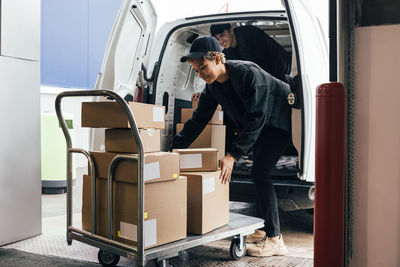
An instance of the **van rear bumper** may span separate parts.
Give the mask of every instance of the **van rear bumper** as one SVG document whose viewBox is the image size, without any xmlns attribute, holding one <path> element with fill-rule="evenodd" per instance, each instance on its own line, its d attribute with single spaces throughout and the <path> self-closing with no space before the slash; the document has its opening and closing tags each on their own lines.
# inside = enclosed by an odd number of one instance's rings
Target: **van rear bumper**
<svg viewBox="0 0 400 267">
<path fill-rule="evenodd" d="M 273 183 L 277 197 L 279 209 L 283 211 L 289 211 L 310 209 L 314 209 L 314 183 L 301 181 L 294 177 L 291 179 L 273 179 Z M 255 191 L 255 186 L 254 181 L 250 178 L 246 178 L 232 177 L 230 184 L 230 201 L 247 202 L 256 202 Z"/>
</svg>

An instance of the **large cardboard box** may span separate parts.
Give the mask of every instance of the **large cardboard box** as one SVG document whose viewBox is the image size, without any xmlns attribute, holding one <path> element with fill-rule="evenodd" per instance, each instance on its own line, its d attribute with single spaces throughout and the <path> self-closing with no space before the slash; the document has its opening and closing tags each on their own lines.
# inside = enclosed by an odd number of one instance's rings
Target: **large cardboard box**
<svg viewBox="0 0 400 267">
<path fill-rule="evenodd" d="M 144 238 L 145 248 L 153 247 L 178 240 L 186 237 L 187 230 L 186 226 L 187 208 L 187 179 L 183 176 L 176 180 L 151 183 L 145 184 L 144 215 Z M 116 180 L 113 183 L 113 239 L 129 245 L 137 245 L 137 212 L 138 208 L 137 195 L 137 184 Z M 97 213 L 96 215 L 97 229 L 96 233 L 107 238 L 108 215 L 107 210 L 107 183 L 106 179 L 100 178 L 96 178 L 96 207 Z M 83 230 L 91 232 L 91 199 L 90 176 L 85 175 L 83 178 L 82 222 Z"/>
<path fill-rule="evenodd" d="M 129 128 L 129 124 L 128 119 L 121 107 L 117 102 L 108 101 L 108 102 L 82 102 L 81 125 L 82 127 L 105 128 Z M 165 107 L 156 105 L 147 104 L 136 102 L 129 102 L 128 104 L 134 115 L 138 128 L 144 128 L 165 129 Z"/>
<path fill-rule="evenodd" d="M 109 152 L 117 152 L 134 153 L 138 153 L 138 151 L 136 143 L 130 129 L 105 129 L 105 150 Z M 155 152 L 160 151 L 161 146 L 160 135 L 160 129 L 138 129 L 142 140 L 143 148 L 145 153 L 150 152 Z"/>
<path fill-rule="evenodd" d="M 152 153 L 145 153 L 144 176 L 145 183 L 149 183 L 177 179 L 179 176 L 179 153 L 163 152 L 154 152 Z M 138 177 L 137 161 L 124 160 L 119 163 L 115 169 L 114 178 L 120 180 L 133 183 L 137 183 Z M 107 179 L 110 162 L 116 156 L 123 153 L 101 152 L 90 152 L 94 159 L 95 164 L 96 176 Z M 124 154 L 127 155 L 137 155 L 135 154 Z"/>
<path fill-rule="evenodd" d="M 181 174 L 187 177 L 187 196 L 188 200 L 187 205 L 187 229 L 189 233 L 200 234 L 204 234 L 229 223 L 229 184 L 221 184 L 219 179 L 220 171 L 214 172 L 186 172 Z"/>
<path fill-rule="evenodd" d="M 222 125 L 223 125 L 223 111 L 219 110 L 216 110 L 213 116 L 209 122 L 209 124 Z M 185 123 L 192 117 L 194 109 L 190 108 L 182 108 L 181 111 L 181 123 Z"/>
<path fill-rule="evenodd" d="M 225 132 L 226 130 L 225 125 L 207 125 L 202 132 L 198 137 L 189 147 L 190 148 L 215 148 L 218 150 L 219 154 L 219 159 L 223 158 L 225 155 Z M 183 128 L 183 124 L 178 123 L 176 126 L 176 131 L 178 132 L 182 130 Z"/>
<path fill-rule="evenodd" d="M 144 223 L 144 242 L 145 248 L 153 247 L 175 241 L 186 237 L 187 231 L 187 226 L 186 222 L 187 214 L 187 181 L 186 177 L 181 177 L 176 180 L 145 184 Z M 117 181 L 115 209 L 116 217 L 116 240 L 123 242 L 123 243 L 136 245 L 137 239 L 137 209 L 138 205 L 137 198 L 137 184 Z"/>
<path fill-rule="evenodd" d="M 96 229 L 95 233 L 102 236 L 107 237 L 108 222 L 107 220 L 108 212 L 108 208 L 107 197 L 108 193 L 107 188 L 108 188 L 106 179 L 102 179 L 96 178 Z M 82 199 L 82 229 L 91 233 L 92 229 L 92 223 L 91 212 L 92 208 L 91 193 L 91 176 L 85 175 L 83 176 Z"/>
<path fill-rule="evenodd" d="M 179 153 L 180 161 L 180 171 L 214 171 L 218 170 L 218 150 L 214 148 L 199 148 L 195 149 L 174 149 L 173 152 Z"/>
</svg>

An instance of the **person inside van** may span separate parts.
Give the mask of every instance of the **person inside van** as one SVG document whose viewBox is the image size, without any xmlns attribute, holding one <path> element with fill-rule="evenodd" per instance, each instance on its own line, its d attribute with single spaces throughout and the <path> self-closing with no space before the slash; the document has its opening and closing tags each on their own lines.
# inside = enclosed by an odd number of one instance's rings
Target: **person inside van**
<svg viewBox="0 0 400 267">
<path fill-rule="evenodd" d="M 200 134 L 212 117 L 219 103 L 238 131 L 237 135 L 226 155 L 220 162 L 221 173 L 220 178 L 223 183 L 230 182 L 234 162 L 253 149 L 253 159 L 252 176 L 255 180 L 258 216 L 265 220 L 265 227 L 248 236 L 246 243 L 256 244 L 247 250 L 248 255 L 262 257 L 287 254 L 287 250 L 280 232 L 280 227 L 277 200 L 270 176 L 274 167 L 290 142 L 290 125 L 291 109 L 286 99 L 290 91 L 289 85 L 274 77 L 252 62 L 235 60 L 226 60 L 218 41 L 213 36 L 203 36 L 194 40 L 187 55 L 181 58 L 181 62 L 189 62 L 199 77 L 206 82 L 206 86 L 200 95 L 197 109 L 193 112 L 193 116 L 184 124 L 184 128 L 173 138 L 171 149 L 180 148 L 187 148 Z"/>
<path fill-rule="evenodd" d="M 285 82 L 287 81 L 285 75 L 290 74 L 291 68 L 291 58 L 289 53 L 276 41 L 261 29 L 251 25 L 240 26 L 233 29 L 229 23 L 225 24 L 214 24 L 210 26 L 210 34 L 216 38 L 224 49 L 223 52 L 225 55 L 226 59 L 233 59 L 250 61 L 255 63 L 271 75 Z"/>
</svg>

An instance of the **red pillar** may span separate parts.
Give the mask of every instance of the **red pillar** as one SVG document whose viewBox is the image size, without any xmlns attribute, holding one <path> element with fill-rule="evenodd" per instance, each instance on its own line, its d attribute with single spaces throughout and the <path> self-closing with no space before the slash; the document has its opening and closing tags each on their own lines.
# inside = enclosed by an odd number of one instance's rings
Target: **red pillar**
<svg viewBox="0 0 400 267">
<path fill-rule="evenodd" d="M 335 82 L 320 85 L 317 89 L 316 98 L 316 167 L 314 225 L 314 267 L 340 267 L 344 266 L 344 225 L 345 203 L 345 94 L 345 90 L 342 84 Z"/>
</svg>

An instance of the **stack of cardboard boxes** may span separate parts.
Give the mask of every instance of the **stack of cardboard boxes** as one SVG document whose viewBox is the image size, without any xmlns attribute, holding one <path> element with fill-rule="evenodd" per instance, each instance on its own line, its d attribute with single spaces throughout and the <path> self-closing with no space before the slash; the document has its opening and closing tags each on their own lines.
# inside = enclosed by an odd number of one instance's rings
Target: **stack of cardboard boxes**
<svg viewBox="0 0 400 267">
<path fill-rule="evenodd" d="M 187 176 L 187 215 L 187 229 L 189 233 L 200 234 L 204 234 L 228 223 L 229 221 L 229 185 L 221 183 L 219 178 L 220 174 L 218 160 L 224 156 L 225 152 L 225 127 L 223 124 L 223 112 L 219 107 L 209 123 L 200 135 L 188 149 L 176 149 L 173 151 L 179 153 L 180 159 L 180 167 L 181 175 Z M 197 101 L 192 101 L 192 109 L 181 109 L 181 123 L 177 125 L 177 131 L 180 131 L 187 120 L 191 118 L 193 112 L 197 107 Z"/>
<path fill-rule="evenodd" d="M 131 102 L 129 106 L 133 112 L 142 140 L 144 152 L 144 180 L 145 184 L 144 215 L 144 244 L 145 248 L 153 247 L 181 239 L 186 237 L 187 197 L 187 178 L 179 176 L 179 157 L 178 153 L 160 152 L 160 129 L 165 128 L 164 117 L 164 107 L 160 106 Z M 96 219 L 97 225 L 96 233 L 103 236 L 107 237 L 107 179 L 110 162 L 118 154 L 137 154 L 137 147 L 128 124 L 128 119 L 118 104 L 114 102 L 84 102 L 82 106 L 82 127 L 95 127 L 108 128 L 105 132 L 105 152 L 90 152 L 94 160 L 96 180 Z M 129 245 L 135 245 L 137 240 L 137 218 L 138 212 L 137 189 L 138 174 L 136 161 L 121 161 L 115 169 L 113 187 L 113 239 Z M 84 176 L 83 189 L 82 225 L 84 230 L 91 231 L 91 199 L 90 176 Z"/>
<path fill-rule="evenodd" d="M 144 247 L 148 248 L 172 242 L 186 237 L 187 233 L 203 234 L 228 223 L 229 219 L 229 186 L 221 184 L 219 180 L 218 159 L 224 154 L 225 132 L 225 127 L 222 123 L 222 111 L 218 110 L 217 120 L 211 120 L 218 125 L 209 124 L 198 139 L 201 147 L 197 149 L 179 150 L 172 152 L 160 152 L 160 129 L 165 128 L 164 115 L 165 111 L 163 106 L 131 102 L 129 106 L 134 114 L 144 148 L 144 180 L 145 184 L 144 213 Z M 108 195 L 107 179 L 110 162 L 116 155 L 125 154 L 137 154 L 136 144 L 129 128 L 128 119 L 117 102 L 82 102 L 82 127 L 105 128 L 105 151 L 96 151 L 90 152 L 95 164 L 96 190 L 96 234 L 107 237 L 108 215 L 107 201 Z M 135 245 L 137 241 L 137 212 L 138 208 L 137 193 L 137 184 L 138 178 L 136 161 L 121 161 L 115 169 L 113 184 L 113 227 L 112 231 L 113 239 L 129 245 Z M 82 229 L 91 232 L 91 183 L 90 174 L 83 177 Z"/>
</svg>

